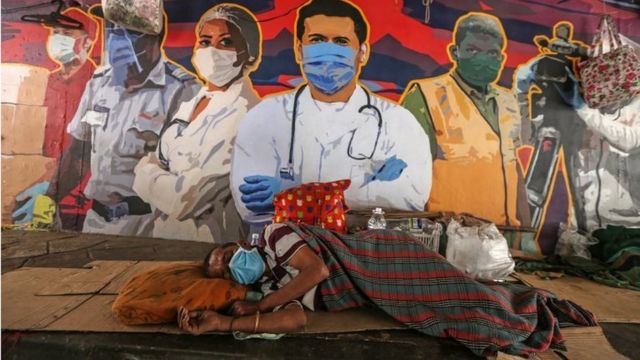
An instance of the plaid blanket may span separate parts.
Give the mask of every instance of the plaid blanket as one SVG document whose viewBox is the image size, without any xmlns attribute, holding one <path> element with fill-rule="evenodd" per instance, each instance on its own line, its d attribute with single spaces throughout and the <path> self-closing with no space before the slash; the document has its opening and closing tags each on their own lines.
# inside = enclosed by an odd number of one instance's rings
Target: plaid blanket
<svg viewBox="0 0 640 360">
<path fill-rule="evenodd" d="M 493 355 L 499 350 L 510 354 L 523 355 L 544 351 L 551 346 L 561 348 L 562 338 L 559 328 L 561 324 L 595 326 L 596 322 L 592 314 L 569 301 L 557 299 L 549 292 L 515 284 L 495 285 L 485 285 L 468 277 L 454 267 L 438 254 L 428 250 L 408 234 L 389 230 L 366 231 L 353 235 L 339 235 L 323 229 L 300 224 L 288 224 L 324 261 L 330 271 L 330 277 L 318 285 L 319 295 L 324 306 L 330 311 L 339 311 L 351 308 L 372 305 L 413 329 L 432 336 L 454 338 L 476 354 L 485 356 Z"/>
</svg>

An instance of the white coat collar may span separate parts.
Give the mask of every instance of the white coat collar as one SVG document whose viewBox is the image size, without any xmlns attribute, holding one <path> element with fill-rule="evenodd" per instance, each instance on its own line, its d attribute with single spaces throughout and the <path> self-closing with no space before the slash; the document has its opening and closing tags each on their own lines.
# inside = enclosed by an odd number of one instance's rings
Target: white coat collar
<svg viewBox="0 0 640 360">
<path fill-rule="evenodd" d="M 183 104 L 179 109 L 174 118 L 188 122 L 196 106 L 202 98 L 207 97 L 211 98 L 210 102 L 203 111 L 203 113 L 209 111 L 213 108 L 219 109 L 223 107 L 228 106 L 244 98 L 243 94 L 247 92 L 246 89 L 250 89 L 250 85 L 249 80 L 243 77 L 234 82 L 226 91 L 208 91 L 206 87 L 202 87 L 194 98 Z"/>
<path fill-rule="evenodd" d="M 300 101 L 306 104 L 314 104 L 316 108 L 320 111 L 325 110 L 329 108 L 340 111 L 346 109 L 347 107 L 358 106 L 358 108 L 363 105 L 367 104 L 367 99 L 365 91 L 362 86 L 362 85 L 358 83 L 355 88 L 353 93 L 349 98 L 347 102 L 333 102 L 329 103 L 314 99 L 311 95 L 310 89 L 308 84 L 305 85 L 305 89 L 303 91 L 300 95 Z"/>
</svg>

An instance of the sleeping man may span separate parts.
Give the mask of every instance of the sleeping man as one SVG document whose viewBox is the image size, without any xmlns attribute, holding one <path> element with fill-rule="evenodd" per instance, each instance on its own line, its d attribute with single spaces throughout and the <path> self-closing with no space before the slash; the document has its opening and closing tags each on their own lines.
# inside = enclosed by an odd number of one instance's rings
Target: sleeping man
<svg viewBox="0 0 640 360">
<path fill-rule="evenodd" d="M 366 306 L 376 307 L 411 328 L 431 336 L 454 338 L 476 354 L 486 356 L 500 351 L 520 355 L 543 351 L 552 345 L 561 345 L 560 322 L 588 326 L 596 325 L 593 315 L 570 302 L 556 299 L 551 293 L 519 285 L 485 285 L 468 277 L 436 253 L 430 251 L 408 234 L 390 230 L 365 231 L 354 235 L 338 235 L 324 229 L 300 224 L 285 223 L 269 225 L 264 231 L 257 246 L 251 247 L 244 243 L 226 244 L 211 251 L 205 260 L 205 272 L 209 277 L 231 279 L 245 285 L 254 284 L 260 285 L 265 296 L 260 302 L 240 301 L 233 304 L 230 317 L 211 311 L 189 311 L 183 308 L 178 310 L 178 322 L 181 328 L 195 334 L 211 331 L 240 331 L 254 333 L 283 333 L 301 331 L 306 324 L 305 310 L 337 311 Z"/>
</svg>

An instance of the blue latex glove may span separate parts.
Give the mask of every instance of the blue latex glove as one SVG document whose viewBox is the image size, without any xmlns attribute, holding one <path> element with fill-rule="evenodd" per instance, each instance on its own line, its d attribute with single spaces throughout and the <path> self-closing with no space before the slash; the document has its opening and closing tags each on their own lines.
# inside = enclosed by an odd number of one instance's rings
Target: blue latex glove
<svg viewBox="0 0 640 360">
<path fill-rule="evenodd" d="M 247 209 L 255 213 L 262 213 L 272 211 L 274 208 L 272 203 L 274 197 L 281 189 L 280 181 L 275 177 L 259 175 L 252 176 L 248 176 L 244 178 L 245 183 L 239 186 L 239 191 L 243 194 L 241 200 L 245 205 Z"/>
<path fill-rule="evenodd" d="M 385 160 L 384 164 L 377 170 L 375 174 L 368 176 L 363 185 L 364 186 L 371 182 L 376 180 L 381 181 L 391 181 L 395 180 L 400 177 L 405 168 L 408 166 L 407 163 L 400 159 L 398 159 L 395 155 Z"/>
<path fill-rule="evenodd" d="M 17 195 L 15 200 L 19 203 L 24 202 L 19 208 L 12 213 L 12 219 L 15 224 L 22 224 L 30 222 L 33 220 L 33 214 L 35 199 L 38 195 L 44 195 L 47 191 L 49 187 L 49 182 L 44 181 L 34 185 Z"/>
</svg>

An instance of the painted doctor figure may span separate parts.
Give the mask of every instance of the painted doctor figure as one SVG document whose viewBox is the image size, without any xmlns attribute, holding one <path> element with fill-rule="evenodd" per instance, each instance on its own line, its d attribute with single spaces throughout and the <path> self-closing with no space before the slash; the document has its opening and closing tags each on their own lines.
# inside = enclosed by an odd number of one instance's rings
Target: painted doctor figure
<svg viewBox="0 0 640 360">
<path fill-rule="evenodd" d="M 261 38 L 256 18 L 243 7 L 231 4 L 220 4 L 208 10 L 201 18 L 196 27 L 197 40 L 192 61 L 200 78 L 204 81 L 205 85 L 193 99 L 183 103 L 163 132 L 157 150 L 143 158 L 135 169 L 136 175 L 133 188 L 141 198 L 152 205 L 156 210 L 153 232 L 153 237 L 211 242 L 222 242 L 244 238 L 243 224 L 232 198 L 229 183 L 229 174 L 231 167 L 231 153 L 239 122 L 259 100 L 253 89 L 249 74 L 260 63 Z"/>
<path fill-rule="evenodd" d="M 422 210 L 429 197 L 431 178 L 431 160 L 429 140 L 411 113 L 398 105 L 373 94 L 358 82 L 358 76 L 370 53 L 368 41 L 368 25 L 360 9 L 346 1 L 332 0 L 306 2 L 297 12 L 294 51 L 306 82 L 294 91 L 267 98 L 250 111 L 240 125 L 233 154 L 231 184 L 237 207 L 243 217 L 273 211 L 272 197 L 281 190 L 303 183 L 351 178 L 352 184 L 345 194 L 348 205 L 353 209 L 380 207 L 402 210 Z"/>
<path fill-rule="evenodd" d="M 181 98 L 190 99 L 197 90 L 194 78 L 175 65 L 164 59 L 161 47 L 163 35 L 148 35 L 125 29 L 104 20 L 106 49 L 109 64 L 96 70 L 83 93 L 78 109 L 67 130 L 75 139 L 89 143 L 91 148 L 91 176 L 84 191 L 86 196 L 93 201 L 92 209 L 87 213 L 82 231 L 108 234 L 150 236 L 153 219 L 150 206 L 133 191 L 134 169 L 140 159 L 156 148 L 160 132 L 167 120 L 181 102 Z M 101 6 L 91 8 L 92 13 L 101 16 Z"/>
</svg>

